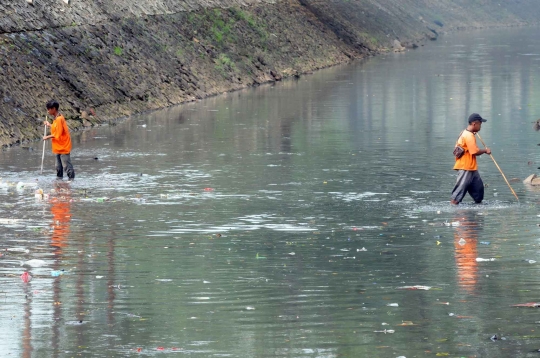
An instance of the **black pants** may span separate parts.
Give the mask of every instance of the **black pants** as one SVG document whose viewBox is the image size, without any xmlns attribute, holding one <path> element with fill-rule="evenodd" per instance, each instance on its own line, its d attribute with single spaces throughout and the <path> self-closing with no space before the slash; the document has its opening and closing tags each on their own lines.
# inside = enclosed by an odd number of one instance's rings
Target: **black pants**
<svg viewBox="0 0 540 358">
<path fill-rule="evenodd" d="M 66 172 L 69 180 L 70 178 L 71 180 L 75 178 L 75 172 L 72 165 L 70 158 L 70 154 L 56 154 L 56 165 L 57 177 L 59 178 L 63 178 L 63 173 L 65 169 Z"/>
<path fill-rule="evenodd" d="M 459 203 L 462 201 L 467 191 L 477 204 L 483 201 L 484 195 L 484 185 L 478 171 L 473 171 L 459 170 L 457 179 L 456 184 L 452 192 L 451 198 Z"/>
</svg>

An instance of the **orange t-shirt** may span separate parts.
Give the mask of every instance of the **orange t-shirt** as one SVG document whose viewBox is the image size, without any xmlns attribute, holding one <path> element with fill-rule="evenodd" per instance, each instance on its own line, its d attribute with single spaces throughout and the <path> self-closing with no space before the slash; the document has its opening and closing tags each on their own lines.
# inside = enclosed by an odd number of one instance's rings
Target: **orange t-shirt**
<svg viewBox="0 0 540 358">
<path fill-rule="evenodd" d="M 71 141 L 69 130 L 65 119 L 61 114 L 55 118 L 51 126 L 51 135 L 53 135 L 52 142 L 52 152 L 56 154 L 70 154 L 72 146 Z"/>
<path fill-rule="evenodd" d="M 476 138 L 474 134 L 468 130 L 464 130 L 460 137 L 458 138 L 457 145 L 460 145 L 465 151 L 462 157 L 456 160 L 455 164 L 453 168 L 455 170 L 477 171 L 477 162 L 476 155 L 480 150 L 476 143 Z"/>
</svg>

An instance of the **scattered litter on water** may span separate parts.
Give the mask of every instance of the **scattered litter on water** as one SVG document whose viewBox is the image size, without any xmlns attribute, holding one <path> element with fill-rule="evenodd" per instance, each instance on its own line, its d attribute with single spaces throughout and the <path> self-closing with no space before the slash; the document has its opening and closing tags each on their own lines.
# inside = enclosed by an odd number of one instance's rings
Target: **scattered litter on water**
<svg viewBox="0 0 540 358">
<path fill-rule="evenodd" d="M 490 245 L 490 242 L 486 241 L 481 241 L 480 244 L 485 245 Z"/>
<path fill-rule="evenodd" d="M 21 221 L 21 219 L 8 219 L 0 218 L 0 224 L 12 224 L 17 223 Z"/>
<path fill-rule="evenodd" d="M 391 334 L 395 333 L 395 330 L 390 330 L 385 329 L 385 330 L 379 331 L 375 331 L 373 332 L 377 333 Z"/>
<path fill-rule="evenodd" d="M 411 321 L 401 321 L 403 322 L 398 325 L 399 326 L 414 326 L 417 324 L 415 324 Z"/>
<path fill-rule="evenodd" d="M 64 324 L 69 325 L 82 325 L 86 323 L 88 323 L 82 320 L 78 320 L 80 321 L 68 321 Z"/>
<path fill-rule="evenodd" d="M 30 252 L 29 249 L 26 249 L 22 247 L 16 247 L 14 248 L 7 248 L 6 251 L 13 252 L 29 253 Z"/>
<path fill-rule="evenodd" d="M 30 282 L 32 278 L 32 277 L 28 272 L 24 272 L 20 277 L 23 282 L 26 283 Z"/>
<path fill-rule="evenodd" d="M 51 275 L 52 277 L 56 277 L 64 275 L 64 270 L 57 270 L 55 271 L 51 271 Z"/>
<path fill-rule="evenodd" d="M 357 249 L 357 252 L 365 252 L 368 250 L 364 247 L 360 248 L 362 249 Z"/>
<path fill-rule="evenodd" d="M 44 260 L 34 259 L 23 262 L 21 260 L 20 265 L 23 266 L 28 266 L 37 268 L 38 267 L 46 266 L 47 264 Z"/>
<path fill-rule="evenodd" d="M 450 226 L 455 227 L 460 226 L 460 222 L 459 221 L 449 222 L 445 221 L 444 224 L 446 226 Z"/>
<path fill-rule="evenodd" d="M 527 259 L 523 261 L 530 263 L 528 264 L 533 264 L 537 262 L 535 260 Z"/>
<path fill-rule="evenodd" d="M 170 279 L 156 279 L 156 281 L 163 282 L 170 282 L 174 280 Z"/>
<path fill-rule="evenodd" d="M 397 307 L 400 305 L 397 303 L 388 303 L 387 306 L 392 307 Z"/>
<path fill-rule="evenodd" d="M 516 304 L 512 305 L 512 307 L 525 307 L 536 308 L 540 307 L 540 302 L 528 302 L 530 303 Z"/>
<path fill-rule="evenodd" d="M 246 309 L 247 310 L 255 310 L 255 308 L 251 306 L 247 306 Z"/>
<path fill-rule="evenodd" d="M 100 279 L 104 277 L 105 276 L 95 276 L 96 279 Z"/>
<path fill-rule="evenodd" d="M 258 255 L 260 254 L 258 252 L 256 255 L 256 259 L 266 259 L 266 257 Z"/>
<path fill-rule="evenodd" d="M 399 287 L 396 289 L 407 290 L 429 290 L 433 287 L 429 286 L 416 285 L 412 286 L 405 286 Z"/>
<path fill-rule="evenodd" d="M 294 256 L 295 254 L 295 252 L 292 252 L 288 253 L 289 255 Z"/>
<path fill-rule="evenodd" d="M 495 258 L 491 258 L 487 259 L 478 257 L 477 259 L 476 257 L 476 261 L 479 262 L 493 261 L 497 260 Z"/>
</svg>

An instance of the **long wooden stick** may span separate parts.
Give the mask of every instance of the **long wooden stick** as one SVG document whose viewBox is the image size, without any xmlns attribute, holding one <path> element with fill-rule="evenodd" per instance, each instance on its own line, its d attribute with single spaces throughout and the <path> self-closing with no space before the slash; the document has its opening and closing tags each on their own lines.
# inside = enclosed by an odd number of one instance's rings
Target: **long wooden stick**
<svg viewBox="0 0 540 358">
<path fill-rule="evenodd" d="M 45 153 L 46 142 L 47 141 L 43 140 L 43 151 L 42 155 L 41 170 L 41 174 L 43 174 L 44 159 Z M 47 132 L 47 127 L 44 123 L 44 136 L 46 136 Z M 45 121 L 47 121 L 47 116 L 45 116 Z"/>
<path fill-rule="evenodd" d="M 497 163 L 494 158 L 493 155 L 489 155 L 500 172 L 502 176 L 506 182 L 509 187 L 511 191 L 518 201 L 519 201 L 519 199 L 517 195 L 511 186 L 504 174 L 502 170 Z M 478 133 L 476 133 L 476 134 L 484 146 L 486 149 L 487 147 L 486 145 Z"/>
</svg>

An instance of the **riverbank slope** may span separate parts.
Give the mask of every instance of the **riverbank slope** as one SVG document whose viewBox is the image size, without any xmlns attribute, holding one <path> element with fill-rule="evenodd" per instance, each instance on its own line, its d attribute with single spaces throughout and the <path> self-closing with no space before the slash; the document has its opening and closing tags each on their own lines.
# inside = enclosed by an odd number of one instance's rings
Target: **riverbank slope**
<svg viewBox="0 0 540 358">
<path fill-rule="evenodd" d="M 397 51 L 422 45 L 427 40 L 435 40 L 441 32 L 470 28 L 537 25 L 540 14 L 540 7 L 532 0 L 499 3 L 493 0 L 458 1 L 452 0 L 355 0 L 144 0 L 138 1 L 116 0 L 105 3 L 99 0 L 54 0 L 51 4 L 35 0 L 0 3 L 0 145 L 10 145 L 36 139 L 42 135 L 37 118 L 45 117 L 44 103 L 51 98 L 58 99 L 72 129 L 87 127 L 142 111 L 161 108 L 288 77 L 387 51 Z"/>
</svg>

